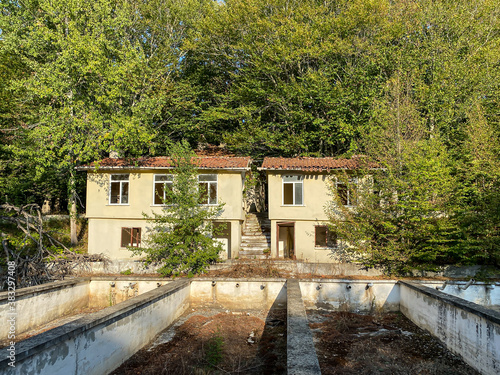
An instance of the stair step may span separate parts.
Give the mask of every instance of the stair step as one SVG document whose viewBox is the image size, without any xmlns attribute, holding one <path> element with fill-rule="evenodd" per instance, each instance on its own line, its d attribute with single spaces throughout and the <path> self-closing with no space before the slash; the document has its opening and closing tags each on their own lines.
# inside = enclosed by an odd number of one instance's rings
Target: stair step
<svg viewBox="0 0 500 375">
<path fill-rule="evenodd" d="M 270 232 L 270 228 L 245 228 L 243 229 L 244 233 L 245 231 L 250 232 Z"/>
<path fill-rule="evenodd" d="M 269 244 L 253 244 L 243 245 L 243 243 L 240 247 L 240 249 L 251 250 L 259 250 L 261 251 L 270 248 Z"/>
<path fill-rule="evenodd" d="M 240 251 L 239 256 L 242 257 L 261 257 L 265 258 L 266 256 L 266 254 L 263 254 L 262 251 L 258 252 L 244 252 Z"/>
<path fill-rule="evenodd" d="M 243 236 L 254 237 L 263 236 L 270 237 L 270 232 L 268 231 L 243 231 Z"/>
<path fill-rule="evenodd" d="M 245 225 L 245 227 L 269 227 L 272 225 L 268 224 L 267 225 L 264 223 L 248 223 L 248 221 Z"/>
<path fill-rule="evenodd" d="M 256 248 L 249 247 L 247 248 L 242 248 L 241 247 L 240 252 L 252 252 L 252 254 L 255 253 L 264 254 L 264 250 L 270 249 L 268 248 L 260 248 L 262 247 Z"/>
<path fill-rule="evenodd" d="M 261 234 L 257 235 L 253 235 L 243 234 L 241 239 L 243 243 L 243 241 L 260 240 L 266 240 L 266 241 L 270 240 L 271 236 L 269 235 L 265 235 Z"/>
</svg>

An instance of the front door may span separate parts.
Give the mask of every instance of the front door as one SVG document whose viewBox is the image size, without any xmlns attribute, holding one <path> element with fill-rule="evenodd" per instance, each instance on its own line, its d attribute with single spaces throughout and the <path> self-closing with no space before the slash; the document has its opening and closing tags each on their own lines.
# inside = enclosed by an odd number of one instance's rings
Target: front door
<svg viewBox="0 0 500 375">
<path fill-rule="evenodd" d="M 287 222 L 283 223 L 277 223 L 278 257 L 280 258 L 291 259 L 295 259 L 295 245 L 294 226 L 293 222 Z"/>
<path fill-rule="evenodd" d="M 215 222 L 213 223 L 215 235 L 214 236 L 222 245 L 223 250 L 221 254 L 220 253 L 220 258 L 224 260 L 227 259 L 231 259 L 231 222 Z"/>
</svg>

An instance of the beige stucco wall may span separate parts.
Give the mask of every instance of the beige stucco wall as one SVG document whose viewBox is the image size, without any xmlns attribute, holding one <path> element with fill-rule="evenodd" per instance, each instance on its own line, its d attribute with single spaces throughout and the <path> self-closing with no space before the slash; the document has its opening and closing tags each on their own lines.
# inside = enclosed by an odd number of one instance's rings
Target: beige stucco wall
<svg viewBox="0 0 500 375">
<path fill-rule="evenodd" d="M 143 213 L 161 212 L 162 207 L 153 204 L 153 186 L 155 174 L 168 174 L 169 170 L 145 170 L 138 173 L 133 171 L 121 170 L 114 172 L 103 171 L 97 172 L 89 171 L 87 177 L 87 209 L 86 216 L 89 221 L 89 228 L 88 249 L 89 253 L 102 253 L 113 259 L 125 259 L 140 258 L 137 256 L 133 256 L 131 251 L 121 247 L 121 227 L 142 227 L 142 241 L 147 235 L 147 227 L 151 225 L 144 219 Z M 220 203 L 224 203 L 223 212 L 218 221 L 230 222 L 231 227 L 231 257 L 236 257 L 240 246 L 241 234 L 241 226 L 244 220 L 243 199 L 243 177 L 241 172 L 216 171 L 202 170 L 199 174 L 218 174 L 218 199 Z M 121 205 L 109 205 L 110 174 L 129 173 L 129 204 Z"/>
<path fill-rule="evenodd" d="M 143 213 L 161 212 L 161 206 L 157 206 L 153 204 L 153 183 L 155 174 L 168 174 L 169 170 L 144 170 L 139 173 L 131 171 L 121 170 L 118 172 L 98 172 L 88 171 L 87 176 L 87 210 L 86 214 L 87 218 L 113 218 L 120 219 L 125 218 L 129 219 L 138 218 L 143 218 Z M 225 203 L 221 219 L 244 219 L 243 200 L 243 178 L 241 172 L 213 171 L 208 171 L 202 170 L 200 174 L 218 174 L 218 199 L 220 203 Z M 129 173 L 129 203 L 123 205 L 109 204 L 110 174 Z"/>
<path fill-rule="evenodd" d="M 126 248 L 121 247 L 121 231 L 122 227 L 141 227 L 141 238 L 143 243 L 147 236 L 149 224 L 146 220 L 134 219 L 121 219 L 95 218 L 89 219 L 88 226 L 89 235 L 88 240 L 88 250 L 89 254 L 104 254 L 111 259 L 141 259 L 139 255 L 134 256 L 132 252 Z M 238 257 L 241 238 L 241 229 L 242 221 L 238 220 L 225 220 L 231 226 L 231 258 Z"/>
<path fill-rule="evenodd" d="M 268 172 L 268 204 L 269 218 L 272 220 L 276 219 L 285 220 L 328 220 L 324 210 L 326 203 L 332 199 L 328 187 L 329 177 L 326 173 L 322 174 L 315 173 L 277 172 Z M 303 175 L 303 206 L 284 206 L 283 203 L 282 191 L 283 187 L 282 180 L 282 175 Z"/>
<path fill-rule="evenodd" d="M 325 221 L 318 221 L 312 220 L 308 221 L 302 220 L 291 220 L 288 222 L 293 222 L 294 224 L 295 252 L 296 258 L 308 262 L 328 263 L 337 260 L 335 257 L 334 249 L 328 248 L 320 248 L 315 247 L 315 226 L 321 225 L 325 225 Z M 271 256 L 274 258 L 283 258 L 283 253 L 278 251 L 277 224 L 285 220 L 271 220 Z"/>
</svg>

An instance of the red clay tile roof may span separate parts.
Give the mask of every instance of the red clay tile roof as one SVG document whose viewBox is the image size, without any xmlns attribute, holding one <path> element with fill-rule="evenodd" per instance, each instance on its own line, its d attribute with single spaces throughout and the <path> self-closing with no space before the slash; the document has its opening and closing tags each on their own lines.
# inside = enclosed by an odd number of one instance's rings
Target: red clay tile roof
<svg viewBox="0 0 500 375">
<path fill-rule="evenodd" d="M 337 159 L 329 157 L 320 158 L 312 157 L 287 158 L 277 157 L 265 157 L 261 169 L 264 170 L 290 170 L 313 171 L 326 171 L 338 169 L 345 169 L 352 170 L 362 168 L 381 168 L 378 164 L 372 162 L 368 162 L 366 158 L 358 156 L 348 159 Z"/>
<path fill-rule="evenodd" d="M 173 165 L 172 160 L 168 157 L 145 157 L 143 158 L 135 159 L 113 158 L 106 158 L 99 162 L 94 162 L 87 166 L 80 167 L 81 170 L 85 170 L 97 168 L 102 169 L 116 169 L 120 168 L 141 169 L 171 168 Z M 205 157 L 194 157 L 191 161 L 201 169 L 245 169 L 249 168 L 251 157 L 223 157 L 219 156 Z"/>
</svg>

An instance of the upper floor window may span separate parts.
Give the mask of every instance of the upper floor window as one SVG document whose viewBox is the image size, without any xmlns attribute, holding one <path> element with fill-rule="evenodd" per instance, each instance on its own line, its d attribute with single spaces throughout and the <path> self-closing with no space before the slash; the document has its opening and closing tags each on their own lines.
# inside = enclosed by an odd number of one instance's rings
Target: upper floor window
<svg viewBox="0 0 500 375">
<path fill-rule="evenodd" d="M 329 230 L 327 226 L 315 226 L 315 247 L 330 247 L 330 248 L 338 246 L 337 233 L 334 231 Z"/>
<path fill-rule="evenodd" d="M 341 181 L 337 180 L 336 187 L 338 196 L 342 205 L 347 206 L 353 206 L 356 204 L 356 200 L 357 178 L 352 178 L 354 179 L 350 179 L 346 182 Z"/>
<path fill-rule="evenodd" d="M 303 176 L 293 175 L 288 176 L 282 176 L 283 182 L 283 205 L 303 205 Z"/>
<path fill-rule="evenodd" d="M 213 205 L 217 204 L 217 174 L 203 174 L 198 176 L 200 195 L 200 204 Z"/>
<path fill-rule="evenodd" d="M 171 199 L 172 198 L 167 195 L 166 190 L 172 190 L 173 184 L 173 175 L 154 175 L 154 205 L 172 204 Z"/>
<path fill-rule="evenodd" d="M 110 177 L 110 193 L 109 204 L 129 204 L 129 174 L 112 174 Z"/>
</svg>

